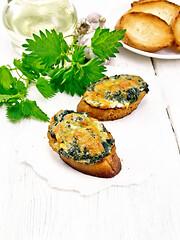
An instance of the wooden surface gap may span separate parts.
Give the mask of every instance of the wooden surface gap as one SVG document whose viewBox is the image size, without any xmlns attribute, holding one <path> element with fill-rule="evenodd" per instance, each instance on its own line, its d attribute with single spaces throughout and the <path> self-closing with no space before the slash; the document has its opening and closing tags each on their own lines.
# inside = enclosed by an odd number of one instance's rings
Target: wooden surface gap
<svg viewBox="0 0 180 240">
<path fill-rule="evenodd" d="M 157 74 L 155 65 L 154 60 L 153 58 L 149 58 L 151 59 L 152 66 L 154 70 L 154 74 L 157 76 L 159 74 Z"/>
<path fill-rule="evenodd" d="M 179 153 L 180 155 L 180 145 L 177 134 L 176 135 L 175 127 L 173 123 L 173 121 L 171 115 L 170 109 L 169 105 L 166 109 L 166 110 L 168 117 L 168 118 L 170 122 L 173 133 L 176 141 Z"/>
</svg>

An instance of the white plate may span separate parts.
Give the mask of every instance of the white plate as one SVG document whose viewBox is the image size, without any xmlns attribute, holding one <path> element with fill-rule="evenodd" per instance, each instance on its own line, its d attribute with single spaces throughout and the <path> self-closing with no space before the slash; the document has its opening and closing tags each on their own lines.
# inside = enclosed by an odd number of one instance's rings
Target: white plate
<svg viewBox="0 0 180 240">
<path fill-rule="evenodd" d="M 128 50 L 141 55 L 154 58 L 161 59 L 170 59 L 168 60 L 176 59 L 180 59 L 180 53 L 174 52 L 176 51 L 172 48 L 174 47 L 166 48 L 161 50 L 156 52 L 157 53 L 152 53 L 136 49 L 127 45 L 122 42 L 124 48 L 128 49 Z"/>
<path fill-rule="evenodd" d="M 152 53 L 136 49 L 127 45 L 122 42 L 124 48 L 125 48 L 130 51 L 144 56 L 160 59 L 180 59 L 180 53 L 177 52 L 173 47 L 167 48 L 161 50 L 156 52 L 157 53 Z M 118 5 L 120 6 L 115 8 L 117 9 L 112 9 L 107 17 L 106 27 L 108 27 L 112 30 L 114 30 L 115 25 L 119 18 L 131 8 L 130 4 L 124 4 L 122 5 Z"/>
</svg>

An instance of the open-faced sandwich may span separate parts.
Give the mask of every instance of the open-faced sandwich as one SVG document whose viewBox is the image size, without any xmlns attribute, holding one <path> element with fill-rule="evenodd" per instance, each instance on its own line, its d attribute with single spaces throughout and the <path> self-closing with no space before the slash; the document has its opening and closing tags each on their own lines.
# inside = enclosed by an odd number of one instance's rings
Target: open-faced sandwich
<svg viewBox="0 0 180 240">
<path fill-rule="evenodd" d="M 90 116 L 102 121 L 113 120 L 125 117 L 131 113 L 136 109 L 143 98 L 149 90 L 148 85 L 140 76 L 121 74 L 121 75 L 117 75 L 109 77 L 106 77 L 88 87 L 77 107 L 77 112 L 86 112 L 90 114 Z"/>
<path fill-rule="evenodd" d="M 48 133 L 49 143 L 53 150 L 58 153 L 62 160 L 75 169 L 86 174 L 94 176 L 108 178 L 113 177 L 119 173 L 121 169 L 121 163 L 119 158 L 116 153 L 115 141 L 110 133 L 106 130 L 105 126 L 96 119 L 92 118 L 86 113 L 80 113 L 72 111 L 67 110 L 63 111 L 61 110 L 51 118 L 50 124 L 48 129 Z"/>
</svg>

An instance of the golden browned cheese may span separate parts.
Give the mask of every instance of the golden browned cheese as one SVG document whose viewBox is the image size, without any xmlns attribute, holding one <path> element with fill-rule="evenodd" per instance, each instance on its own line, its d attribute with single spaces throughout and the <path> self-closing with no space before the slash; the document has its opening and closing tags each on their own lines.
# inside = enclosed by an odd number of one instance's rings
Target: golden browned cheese
<svg viewBox="0 0 180 240">
<path fill-rule="evenodd" d="M 76 113 L 72 111 L 60 111 L 52 117 L 49 126 L 47 135 L 49 139 L 49 143 L 53 150 L 57 152 L 64 161 L 69 165 L 79 171 L 93 176 L 102 177 L 112 177 L 119 173 L 121 166 L 120 160 L 116 153 L 116 149 L 112 135 L 105 129 L 104 125 L 97 120 L 88 116 L 86 113 Z"/>
<path fill-rule="evenodd" d="M 121 118 L 126 116 L 136 109 L 142 99 L 146 94 L 149 91 L 147 83 L 144 82 L 143 79 L 138 76 L 132 75 L 123 74 L 121 75 L 117 75 L 105 78 L 94 84 L 90 86 L 84 94 L 83 98 L 82 98 L 77 107 L 77 111 L 86 112 L 90 114 L 91 116 L 96 118 L 102 121 L 113 120 Z"/>
<path fill-rule="evenodd" d="M 101 142 L 103 140 L 105 141 L 107 137 L 107 132 L 102 132 L 100 128 L 101 127 L 102 128 L 101 124 L 95 120 L 91 118 L 82 116 L 76 113 L 72 113 L 66 115 L 64 120 L 58 123 L 57 125 L 53 126 L 52 130 L 56 137 L 57 141 L 55 145 L 57 149 L 61 149 L 68 150 L 69 144 L 71 143 L 72 139 L 74 140 L 78 140 L 79 147 L 80 145 L 83 150 L 85 147 L 92 157 L 96 154 L 99 154 L 104 150 L 102 145 Z M 75 119 L 80 119 L 80 118 L 84 120 L 77 120 Z M 94 133 L 93 138 L 92 136 L 92 132 Z"/>
</svg>

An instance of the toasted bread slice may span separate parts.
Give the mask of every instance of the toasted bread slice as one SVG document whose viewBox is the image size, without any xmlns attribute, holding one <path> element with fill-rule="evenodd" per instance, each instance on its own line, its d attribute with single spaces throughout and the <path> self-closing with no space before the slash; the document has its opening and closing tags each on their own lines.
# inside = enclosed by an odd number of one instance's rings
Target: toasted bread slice
<svg viewBox="0 0 180 240">
<path fill-rule="evenodd" d="M 122 75 L 117 75 L 105 78 L 90 86 L 84 94 L 82 98 L 77 107 L 77 111 L 81 112 L 85 112 L 89 114 L 93 117 L 101 121 L 107 121 L 119 119 L 124 117 L 132 113 L 138 106 L 143 98 L 149 90 L 148 88 L 148 84 L 144 82 L 142 78 L 138 76 L 133 75 L 121 74 Z"/>
<path fill-rule="evenodd" d="M 116 30 L 121 29 L 126 29 L 125 38 L 124 36 L 123 42 L 128 45 L 137 49 L 149 52 L 155 52 L 167 47 L 171 46 L 174 38 L 172 30 L 170 26 L 163 20 L 156 16 L 149 13 L 137 12 L 132 12 L 122 16 L 120 20 L 117 23 L 115 27 Z"/>
<path fill-rule="evenodd" d="M 180 51 L 180 13 L 179 13 L 176 18 L 172 25 L 172 27 L 174 35 L 174 44 L 177 50 Z"/>
<path fill-rule="evenodd" d="M 160 1 L 161 0 L 140 0 L 139 1 L 135 1 L 131 3 L 131 7 L 134 7 L 135 5 L 147 2 Z M 162 0 L 161 1 L 168 1 L 166 0 Z"/>
<path fill-rule="evenodd" d="M 119 158 L 116 152 L 116 147 L 112 136 L 101 123 L 98 122 L 98 120 L 87 116 L 84 117 L 82 113 L 69 113 L 71 114 L 68 120 L 62 120 L 65 115 L 65 111 L 60 111 L 52 117 L 50 123 L 48 130 L 47 136 L 49 140 L 49 144 L 54 151 L 58 153 L 63 161 L 70 166 L 75 169 L 83 173 L 94 176 L 99 177 L 105 178 L 109 178 L 113 177 L 119 173 L 121 169 L 121 163 Z M 103 149 L 103 151 L 110 151 L 106 154 L 100 153 L 101 154 L 97 156 L 103 156 L 104 157 L 92 162 L 88 163 L 89 159 L 87 158 L 92 158 L 92 154 L 96 152 L 93 151 L 99 151 L 99 149 Z M 98 126 L 102 127 L 100 130 L 100 135 L 98 135 Z M 80 155 L 81 157 L 84 153 L 83 158 L 80 159 Z M 83 130 L 87 127 L 87 131 Z M 95 123 L 93 126 L 93 121 Z M 98 155 L 93 155 L 95 157 Z M 82 153 L 79 151 L 82 150 Z"/>
<path fill-rule="evenodd" d="M 124 117 L 132 113 L 138 106 L 143 98 L 146 94 L 144 90 L 139 96 L 138 100 L 130 105 L 128 108 L 114 108 L 104 109 L 90 106 L 90 105 L 85 102 L 83 98 L 81 100 L 78 105 L 77 110 L 82 112 L 86 112 L 90 114 L 92 117 L 96 118 L 101 121 L 110 121 L 119 119 Z"/>
<path fill-rule="evenodd" d="M 173 22 L 177 15 L 180 9 L 180 7 L 177 5 L 171 2 L 165 1 L 154 1 L 150 2 L 146 2 L 139 4 L 136 5 L 131 8 L 128 12 L 128 13 L 133 12 L 139 12 L 150 13 L 157 16 L 165 21 L 170 25 Z"/>
</svg>

